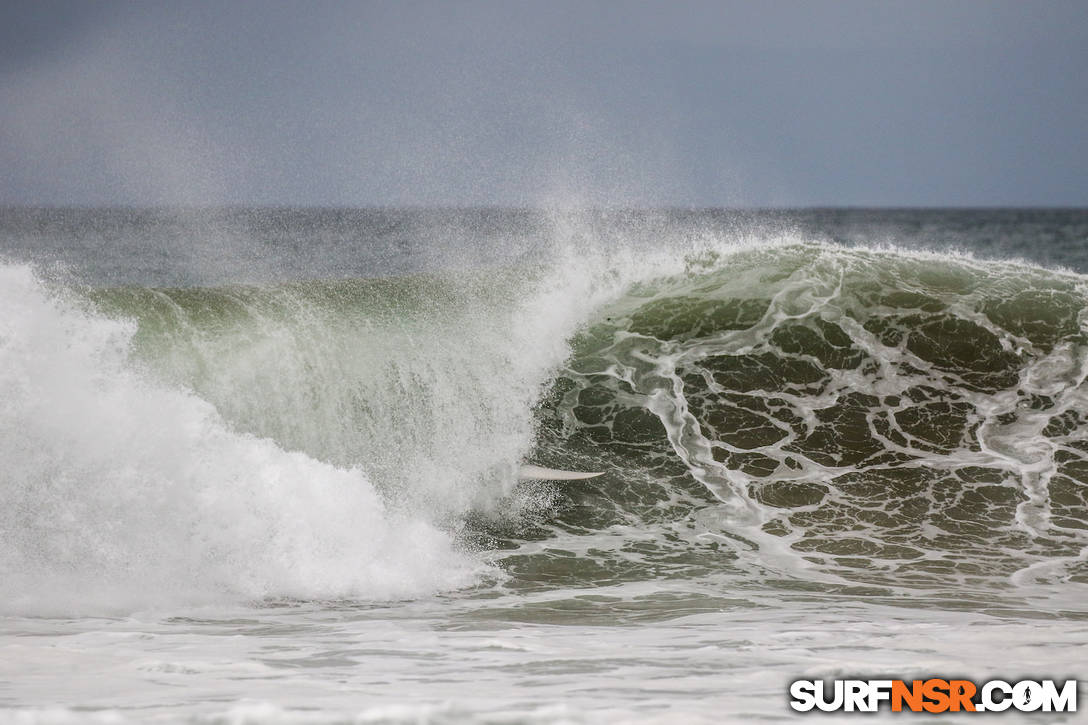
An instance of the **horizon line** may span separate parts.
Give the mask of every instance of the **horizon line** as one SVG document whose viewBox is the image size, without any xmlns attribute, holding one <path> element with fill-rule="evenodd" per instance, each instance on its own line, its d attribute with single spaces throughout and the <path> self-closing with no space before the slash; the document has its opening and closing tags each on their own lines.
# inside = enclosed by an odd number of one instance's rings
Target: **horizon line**
<svg viewBox="0 0 1088 725">
<path fill-rule="evenodd" d="M 0 202 L 0 210 L 75 211 L 107 210 L 128 211 L 194 211 L 201 212 L 234 211 L 444 211 L 454 212 L 477 211 L 538 212 L 723 212 L 746 213 L 804 211 L 1088 211 L 1088 202 L 1082 205 L 1062 204 L 1053 205 L 1035 204 L 922 205 L 877 205 L 855 204 L 833 205 L 818 204 L 808 205 L 743 205 L 731 206 L 663 204 L 659 205 L 588 205 L 582 206 L 479 204 L 368 204 L 362 205 L 316 204 L 295 205 L 283 204 L 132 204 L 128 203 L 94 204 L 10 203 Z"/>
</svg>

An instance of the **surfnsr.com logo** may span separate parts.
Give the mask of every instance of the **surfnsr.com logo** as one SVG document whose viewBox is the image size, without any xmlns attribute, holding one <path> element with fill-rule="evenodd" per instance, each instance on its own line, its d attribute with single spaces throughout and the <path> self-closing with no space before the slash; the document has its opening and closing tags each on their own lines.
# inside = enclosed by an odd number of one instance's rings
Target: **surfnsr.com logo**
<svg viewBox="0 0 1088 725">
<path fill-rule="evenodd" d="M 993 680 L 978 684 L 968 680 L 931 678 L 926 680 L 856 679 L 825 681 L 819 680 L 797 680 L 790 684 L 790 707 L 799 712 L 820 711 L 877 712 L 886 702 L 892 712 L 999 712 L 1011 709 L 1022 712 L 1075 712 L 1077 708 L 1077 681 L 1027 680 L 1012 682 Z"/>
</svg>

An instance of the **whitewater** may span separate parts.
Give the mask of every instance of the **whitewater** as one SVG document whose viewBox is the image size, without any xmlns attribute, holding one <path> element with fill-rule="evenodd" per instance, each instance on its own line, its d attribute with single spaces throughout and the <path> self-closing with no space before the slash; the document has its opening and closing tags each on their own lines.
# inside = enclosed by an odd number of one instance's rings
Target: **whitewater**
<svg viewBox="0 0 1088 725">
<path fill-rule="evenodd" d="M 1088 213 L 1073 210 L 724 212 L 704 211 L 3 209 L 0 224 L 0 722 L 219 722 L 532 723 L 792 721 L 787 685 L 802 677 L 1084 679 L 1088 666 Z M 521 464 L 605 473 L 587 481 L 517 481 Z M 1076 714 L 1034 713 L 1032 722 L 1074 722 Z"/>
</svg>

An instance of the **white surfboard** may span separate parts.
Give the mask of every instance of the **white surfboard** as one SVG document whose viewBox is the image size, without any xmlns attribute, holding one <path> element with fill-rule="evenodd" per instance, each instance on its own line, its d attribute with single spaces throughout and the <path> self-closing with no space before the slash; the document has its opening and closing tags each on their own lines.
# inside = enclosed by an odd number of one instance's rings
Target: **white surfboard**
<svg viewBox="0 0 1088 725">
<path fill-rule="evenodd" d="M 568 471 L 546 468 L 534 465 L 521 465 L 518 474 L 518 478 L 522 480 L 530 479 L 537 480 L 580 480 L 592 478 L 602 475 L 605 472 L 590 472 Z"/>
</svg>

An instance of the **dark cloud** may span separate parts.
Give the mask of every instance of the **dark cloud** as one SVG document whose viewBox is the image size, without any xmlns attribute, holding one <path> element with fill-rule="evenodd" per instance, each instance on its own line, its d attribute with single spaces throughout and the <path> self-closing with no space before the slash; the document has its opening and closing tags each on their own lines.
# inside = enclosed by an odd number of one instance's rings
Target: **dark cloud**
<svg viewBox="0 0 1088 725">
<path fill-rule="evenodd" d="M 1088 114 L 1088 4 L 1052 2 L 836 2 L 807 3 L 316 3 L 7 3 L 0 16 L 0 202 L 65 204 L 255 203 L 308 205 L 577 203 L 735 205 L 812 204 L 935 205 L 1088 203 L 1088 149 L 1082 127 Z"/>
</svg>

